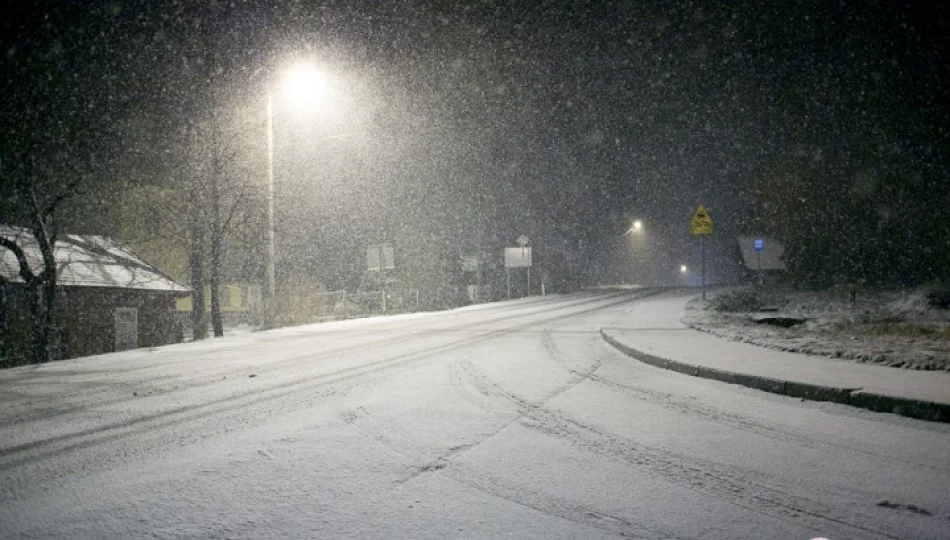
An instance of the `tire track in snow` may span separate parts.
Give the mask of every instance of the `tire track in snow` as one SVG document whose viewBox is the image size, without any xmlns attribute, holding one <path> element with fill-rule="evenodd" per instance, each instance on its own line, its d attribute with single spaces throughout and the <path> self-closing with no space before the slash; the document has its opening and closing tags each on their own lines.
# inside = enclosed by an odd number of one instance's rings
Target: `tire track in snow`
<svg viewBox="0 0 950 540">
<path fill-rule="evenodd" d="M 377 421 L 365 407 L 360 406 L 340 414 L 342 420 L 362 432 L 364 436 L 379 443 L 409 463 L 410 471 L 398 484 L 405 484 L 427 474 L 441 474 L 460 484 L 523 507 L 529 508 L 543 514 L 611 533 L 626 538 L 673 540 L 687 540 L 686 538 L 627 518 L 609 514 L 595 508 L 548 493 L 536 490 L 470 465 L 452 459 L 458 455 L 493 437 L 511 424 L 513 420 L 508 421 L 491 433 L 482 437 L 479 441 L 456 445 L 440 453 L 417 444 L 417 438 L 407 431 L 392 424 Z"/>
<path fill-rule="evenodd" d="M 623 383 L 595 374 L 590 377 L 590 381 L 640 401 L 678 413 L 729 427 L 741 431 L 751 433 L 774 440 L 806 448 L 840 455 L 842 451 L 854 455 L 862 455 L 912 466 L 943 472 L 950 472 L 948 468 L 926 463 L 909 462 L 884 454 L 810 437 L 773 427 L 748 417 L 677 396 L 671 393 Z"/>
<path fill-rule="evenodd" d="M 49 420 L 95 407 L 111 406 L 139 399 L 133 392 L 141 383 L 152 383 L 157 380 L 177 385 L 161 394 L 173 393 L 196 388 L 212 386 L 221 382 L 223 377 L 236 375 L 252 371 L 258 375 L 270 374 L 294 369 L 301 365 L 339 357 L 369 349 L 393 347 L 435 333 L 449 333 L 477 325 L 487 325 L 603 301 L 619 297 L 626 297 L 631 300 L 641 298 L 637 294 L 617 293 L 577 299 L 569 299 L 539 308 L 530 306 L 525 310 L 518 306 L 518 312 L 498 317 L 462 322 L 447 327 L 427 330 L 355 343 L 318 352 L 310 351 L 254 366 L 241 366 L 242 371 L 235 372 L 230 364 L 222 363 L 197 368 L 190 366 L 187 379 L 172 375 L 163 375 L 150 380 L 117 381 L 93 381 L 89 383 L 98 386 L 91 393 L 87 389 L 77 398 L 81 401 L 67 405 L 59 402 L 53 410 L 46 408 L 13 415 L 9 418 L 0 418 L 0 429 L 33 421 Z M 193 356 L 185 352 L 189 359 L 184 361 L 150 365 L 146 368 L 163 369 L 193 360 Z M 319 339 L 318 335 L 288 337 L 292 339 Z M 103 374 L 112 377 L 125 374 L 122 370 L 115 372 L 110 371 Z M 49 377 L 68 377 L 70 374 L 50 373 Z M 95 375 L 95 371 L 73 373 L 77 375 Z M 202 354 L 224 354 L 228 351 L 216 351 Z M 398 328 L 405 326 L 413 327 L 413 323 L 399 324 Z M 116 395 L 117 386 L 122 389 L 121 395 Z M 484 309 L 471 314 L 481 315 Z M 15 385 L 16 379 L 7 382 Z"/>
<path fill-rule="evenodd" d="M 80 403 L 66 408 L 60 402 L 52 415 L 48 409 L 42 409 L 32 415 L 12 414 L 9 420 L 0 420 L 0 429 L 11 426 L 20 426 L 26 422 L 51 420 L 66 415 L 84 411 L 93 407 L 107 407 L 149 397 L 216 385 L 228 377 L 252 372 L 259 376 L 294 370 L 303 365 L 310 365 L 319 361 L 340 358 L 352 353 L 378 349 L 386 349 L 435 333 L 450 333 L 472 326 L 471 321 L 437 330 L 429 330 L 367 342 L 361 342 L 322 351 L 299 354 L 255 366 L 239 366 L 241 371 L 229 370 L 230 365 L 225 363 L 212 366 L 205 370 L 193 370 L 188 373 L 189 379 L 173 379 L 173 375 L 160 378 L 169 382 L 181 382 L 174 387 L 158 394 L 135 395 L 133 391 L 141 381 L 101 382 L 102 391 L 93 393 L 83 392 Z M 502 317 L 496 317 L 478 322 L 483 325 L 492 324 L 522 317 L 530 316 L 611 299 L 617 295 L 607 295 L 594 298 L 585 298 L 525 312 L 521 311 Z M 117 385 L 122 388 L 122 394 L 109 399 L 97 399 L 103 395 L 110 394 L 115 395 Z M 319 336 L 309 336 L 313 340 Z"/>
<path fill-rule="evenodd" d="M 643 402 L 682 414 L 694 417 L 767 438 L 807 448 L 839 455 L 843 452 L 855 455 L 862 455 L 911 466 L 943 472 L 950 472 L 947 468 L 925 463 L 903 461 L 892 456 L 806 436 L 773 427 L 748 417 L 703 404 L 691 399 L 685 399 L 674 394 L 641 386 L 627 384 L 612 380 L 595 373 L 602 363 L 596 351 L 592 351 L 593 361 L 586 364 L 574 361 L 557 346 L 555 338 L 550 331 L 546 331 L 542 341 L 549 355 L 575 378 L 589 378 L 590 381 Z M 614 349 L 603 348 L 611 354 L 615 354 Z M 595 340 L 596 344 L 602 346 L 602 340 Z"/>
<path fill-rule="evenodd" d="M 532 403 L 492 381 L 469 362 L 461 362 L 456 365 L 478 393 L 490 399 L 503 400 L 516 410 L 521 424 L 544 434 L 566 440 L 578 449 L 629 465 L 684 488 L 720 497 L 741 508 L 796 524 L 832 537 L 852 537 L 901 539 L 903 531 L 880 531 L 861 524 L 878 522 L 869 515 L 842 510 L 809 498 L 784 492 L 771 486 L 778 481 L 762 474 L 707 460 L 679 455 L 669 449 L 654 447 L 608 432 L 594 425 L 570 417 L 562 412 L 543 407 L 550 398 L 544 398 L 538 403 Z"/>
<path fill-rule="evenodd" d="M 300 380 L 296 380 L 254 389 L 194 404 L 177 407 L 87 429 L 10 446 L 0 450 L 0 471 L 10 470 L 23 465 L 141 433 L 215 416 L 226 417 L 230 410 L 256 406 L 304 391 L 324 390 L 326 386 L 359 379 L 375 374 L 410 366 L 425 360 L 438 360 L 438 354 L 475 343 L 492 339 L 527 328 L 596 311 L 631 301 L 630 295 L 624 294 L 622 300 L 614 300 L 615 296 L 582 301 L 548 311 L 572 310 L 567 313 L 544 317 L 540 319 L 435 346 L 428 347 Z M 523 314 L 497 318 L 494 322 L 523 317 Z M 588 304 L 602 304 L 587 308 Z"/>
</svg>

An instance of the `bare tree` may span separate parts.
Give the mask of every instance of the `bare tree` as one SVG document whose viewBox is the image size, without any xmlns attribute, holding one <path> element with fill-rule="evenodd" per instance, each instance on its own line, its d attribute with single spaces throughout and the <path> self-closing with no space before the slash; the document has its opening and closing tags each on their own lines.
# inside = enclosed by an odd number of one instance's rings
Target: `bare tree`
<svg viewBox="0 0 950 540">
<path fill-rule="evenodd" d="M 46 362 L 54 358 L 55 324 L 57 289 L 57 262 L 55 256 L 55 248 L 59 231 L 56 215 L 63 202 L 77 193 L 81 177 L 77 177 L 65 183 L 59 184 L 41 182 L 36 177 L 40 172 L 34 159 L 29 159 L 29 169 L 23 174 L 18 175 L 15 181 L 16 195 L 16 204 L 23 221 L 23 228 L 31 233 L 32 239 L 22 235 L 12 237 L 0 236 L 0 246 L 12 252 L 18 262 L 18 274 L 23 283 L 27 293 L 30 315 L 30 343 L 28 359 L 32 363 Z M 28 253 L 34 242 L 40 254 L 40 263 L 32 266 Z M 8 285 L 9 281 L 0 274 L 0 285 Z"/>
<path fill-rule="evenodd" d="M 260 216 L 261 186 L 252 180 L 251 167 L 242 157 L 241 138 L 247 135 L 246 128 L 239 114 L 235 116 L 216 112 L 212 114 L 210 120 L 197 129 L 195 140 L 195 161 L 187 190 L 192 208 L 192 218 L 196 227 L 193 248 L 200 249 L 202 239 L 207 238 L 208 283 L 210 292 L 211 324 L 214 337 L 222 337 L 224 332 L 221 299 L 221 290 L 225 279 L 223 269 L 229 244 L 237 240 L 248 240 L 255 228 L 249 227 Z"/>
</svg>

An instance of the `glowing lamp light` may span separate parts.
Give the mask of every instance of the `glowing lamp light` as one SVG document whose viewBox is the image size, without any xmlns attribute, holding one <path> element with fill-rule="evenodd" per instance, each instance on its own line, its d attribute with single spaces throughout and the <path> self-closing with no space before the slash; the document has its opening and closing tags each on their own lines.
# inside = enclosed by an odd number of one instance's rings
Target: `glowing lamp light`
<svg viewBox="0 0 950 540">
<path fill-rule="evenodd" d="M 332 82 L 330 77 L 316 66 L 308 63 L 299 63 L 289 70 L 283 85 L 284 95 L 291 101 L 298 104 L 325 105 L 329 103 L 332 93 Z"/>
</svg>

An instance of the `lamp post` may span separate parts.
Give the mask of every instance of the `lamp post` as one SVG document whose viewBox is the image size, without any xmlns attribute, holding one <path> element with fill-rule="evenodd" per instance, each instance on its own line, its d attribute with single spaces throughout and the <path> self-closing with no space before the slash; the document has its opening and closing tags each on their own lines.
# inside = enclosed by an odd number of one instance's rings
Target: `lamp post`
<svg viewBox="0 0 950 540">
<path fill-rule="evenodd" d="M 621 237 L 630 237 L 629 246 L 631 253 L 631 260 L 633 263 L 633 279 L 635 283 L 638 276 L 642 278 L 642 272 L 645 261 L 643 258 L 637 259 L 635 257 L 643 257 L 643 252 L 645 244 L 645 233 L 643 223 L 641 219 L 636 219 L 631 222 L 631 226 Z"/>
<path fill-rule="evenodd" d="M 268 299 L 273 299 L 276 295 L 276 273 L 275 264 L 276 254 L 274 220 L 275 187 L 274 176 L 274 146 L 273 123 L 273 93 L 268 90 L 267 99 L 267 118 L 266 122 L 267 130 L 267 207 L 268 241 L 266 276 Z"/>
<path fill-rule="evenodd" d="M 267 93 L 266 111 L 267 149 L 267 223 L 268 227 L 267 242 L 266 283 L 268 299 L 272 300 L 276 294 L 276 256 L 275 233 L 275 171 L 274 148 L 274 92 L 271 87 Z M 327 102 L 330 91 L 330 83 L 328 77 L 314 66 L 306 63 L 299 63 L 287 72 L 283 87 L 288 97 L 297 102 Z"/>
</svg>

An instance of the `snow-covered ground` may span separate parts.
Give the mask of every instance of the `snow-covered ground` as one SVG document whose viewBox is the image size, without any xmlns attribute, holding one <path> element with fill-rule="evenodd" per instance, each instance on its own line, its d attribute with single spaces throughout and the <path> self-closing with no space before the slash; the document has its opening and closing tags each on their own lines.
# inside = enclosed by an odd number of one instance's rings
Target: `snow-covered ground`
<svg viewBox="0 0 950 540">
<path fill-rule="evenodd" d="M 638 312 L 630 294 L 588 294 L 473 307 L 447 312 L 335 322 L 13 369 L 0 373 L 0 538 L 352 538 L 361 539 L 532 538 L 757 539 L 942 539 L 950 537 L 950 453 L 950 427 L 824 403 L 810 403 L 665 371 L 638 363 L 601 342 L 600 327 L 651 328 L 650 314 Z"/>
<path fill-rule="evenodd" d="M 769 291 L 758 295 L 759 302 L 752 302 L 769 311 L 752 308 L 735 311 L 716 310 L 717 295 L 735 295 L 738 289 L 724 289 L 711 294 L 707 303 L 697 299 L 689 304 L 684 322 L 690 327 L 732 340 L 746 342 L 775 349 L 910 369 L 950 371 L 950 310 L 935 309 L 927 304 L 926 291 L 921 289 L 856 295 L 853 301 L 847 293 L 838 291 L 806 292 L 789 290 Z M 804 323 L 788 328 L 759 323 L 754 320 L 764 316 L 790 316 L 805 319 Z M 753 289 L 740 289 L 741 294 L 749 293 Z"/>
</svg>

